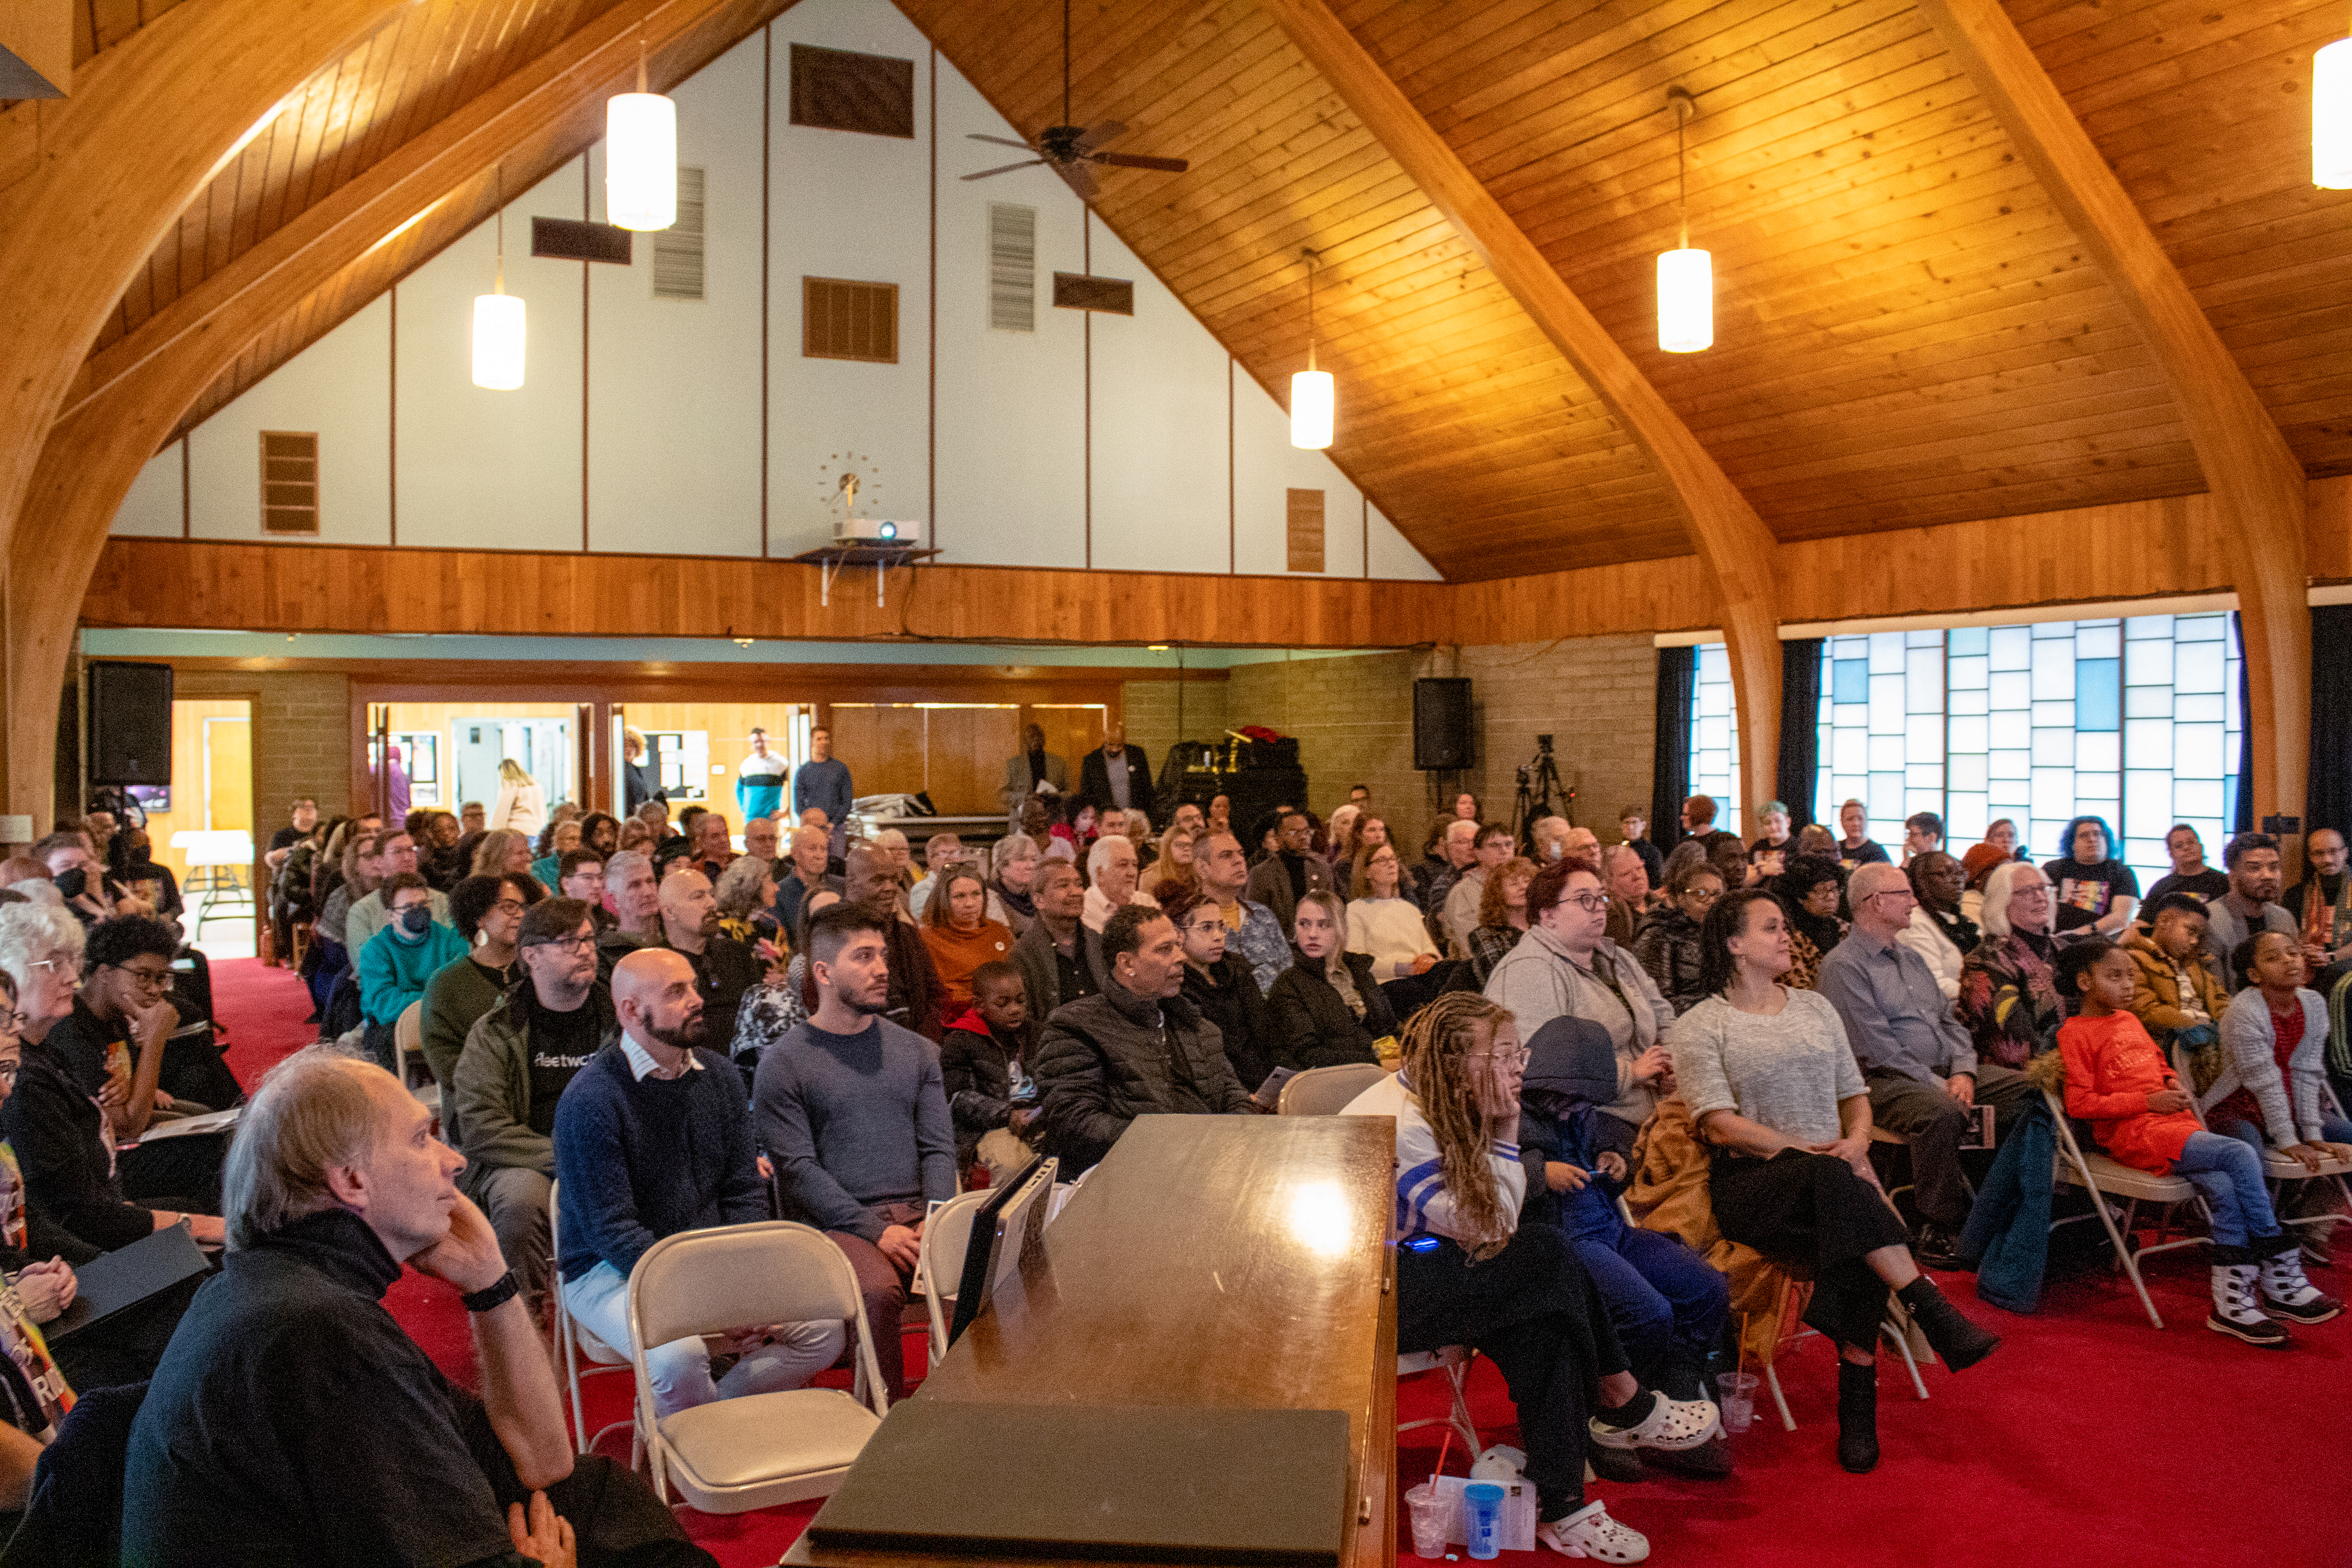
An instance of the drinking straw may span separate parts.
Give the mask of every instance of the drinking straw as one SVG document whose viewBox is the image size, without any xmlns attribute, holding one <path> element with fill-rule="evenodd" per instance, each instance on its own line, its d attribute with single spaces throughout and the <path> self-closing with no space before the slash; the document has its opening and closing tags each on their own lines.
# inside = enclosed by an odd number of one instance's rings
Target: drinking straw
<svg viewBox="0 0 2352 1568">
<path fill-rule="evenodd" d="M 1432 1477 L 1444 1474 L 1444 1466 L 1453 1433 L 1450 1425 L 1441 1444 L 1440 1451 Z"/>
</svg>

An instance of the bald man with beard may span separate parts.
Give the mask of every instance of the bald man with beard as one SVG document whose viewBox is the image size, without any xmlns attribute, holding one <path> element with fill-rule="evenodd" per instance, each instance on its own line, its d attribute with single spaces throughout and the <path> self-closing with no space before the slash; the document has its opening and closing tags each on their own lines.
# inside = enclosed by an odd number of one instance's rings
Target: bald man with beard
<svg viewBox="0 0 2352 1568">
<path fill-rule="evenodd" d="M 752 946 L 723 934 L 710 879 L 698 870 L 677 868 L 659 885 L 659 931 L 648 946 L 677 952 L 692 968 L 704 1007 L 706 1037 L 714 1048 L 725 1053 L 731 1044 L 744 993 L 762 981 L 764 966 Z M 782 982 L 781 966 L 771 978 Z"/>
</svg>

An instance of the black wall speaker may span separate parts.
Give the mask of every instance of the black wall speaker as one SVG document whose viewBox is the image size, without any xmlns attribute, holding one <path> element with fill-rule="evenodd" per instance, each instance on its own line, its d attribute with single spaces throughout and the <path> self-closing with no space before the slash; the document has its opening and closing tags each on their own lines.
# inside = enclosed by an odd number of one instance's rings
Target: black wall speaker
<svg viewBox="0 0 2352 1568">
<path fill-rule="evenodd" d="M 169 664 L 95 660 L 88 665 L 89 778 L 92 784 L 169 785 L 172 782 L 172 715 L 174 671 Z"/>
<path fill-rule="evenodd" d="M 1426 771 L 1452 771 L 1469 767 L 1473 761 L 1472 681 L 1466 678 L 1425 678 L 1413 682 L 1414 767 Z"/>
</svg>

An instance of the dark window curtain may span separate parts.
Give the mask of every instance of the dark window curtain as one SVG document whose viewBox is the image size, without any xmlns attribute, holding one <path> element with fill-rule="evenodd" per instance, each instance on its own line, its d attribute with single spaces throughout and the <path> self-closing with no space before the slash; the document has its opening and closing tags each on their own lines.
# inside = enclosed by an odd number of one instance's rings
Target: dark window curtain
<svg viewBox="0 0 2352 1568">
<path fill-rule="evenodd" d="M 2352 830 L 2352 605 L 2327 605 L 2312 608 L 2311 718 L 2305 833 L 2325 826 L 2341 832 Z M 2246 775 L 2252 771 L 2242 759 L 2240 820 L 2244 821 L 2249 812 Z M 2242 663 L 2242 704 L 2245 701 Z M 2252 726 L 2244 726 L 2249 738 Z"/>
<path fill-rule="evenodd" d="M 2252 712 L 2243 647 L 2242 617 L 2234 611 L 2231 618 L 2231 635 L 2240 652 L 2240 674 L 2238 679 L 2238 698 L 2242 719 L 2242 731 L 2235 796 L 2232 807 L 2232 834 L 2251 832 L 2253 828 L 2252 764 L 2255 717 Z M 2315 648 L 2315 697 L 2318 689 L 2316 655 Z M 2317 737 L 2315 716 L 2314 748 L 2316 755 Z"/>
<path fill-rule="evenodd" d="M 1652 814 L 1650 839 L 1662 849 L 1670 849 L 1682 838 L 1681 808 L 1690 794 L 1689 754 L 1695 703 L 1696 647 L 1686 646 L 1658 647 Z"/>
<path fill-rule="evenodd" d="M 1799 639 L 1781 642 L 1782 679 L 1780 734 L 1776 780 L 1778 798 L 1790 807 L 1791 832 L 1812 824 L 1819 765 L 1818 718 L 1824 639 Z"/>
</svg>

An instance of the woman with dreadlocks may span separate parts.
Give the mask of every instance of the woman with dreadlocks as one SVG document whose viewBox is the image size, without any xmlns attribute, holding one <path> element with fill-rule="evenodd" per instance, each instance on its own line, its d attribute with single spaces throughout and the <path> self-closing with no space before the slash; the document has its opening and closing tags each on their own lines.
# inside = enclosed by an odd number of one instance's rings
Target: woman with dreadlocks
<svg viewBox="0 0 2352 1568">
<path fill-rule="evenodd" d="M 1602 1501 L 1585 1502 L 1583 1478 L 1587 1437 L 1611 1447 L 1686 1447 L 1705 1443 L 1718 1426 L 1714 1406 L 1706 1401 L 1676 1402 L 1639 1387 L 1604 1309 L 1556 1226 L 1517 1226 L 1527 1180 L 1517 1142 L 1522 1073 L 1528 1059 L 1510 1011 L 1473 992 L 1453 992 L 1423 1007 L 1403 1026 L 1401 1070 L 1372 1086 L 1346 1108 L 1346 1114 L 1395 1119 L 1398 1345 L 1404 1352 L 1465 1344 L 1488 1355 L 1504 1374 L 1518 1413 L 1528 1479 L 1538 1490 L 1540 1542 L 1568 1556 L 1628 1564 L 1647 1559 L 1647 1539 L 1610 1517 Z"/>
</svg>

